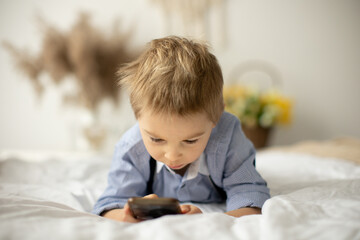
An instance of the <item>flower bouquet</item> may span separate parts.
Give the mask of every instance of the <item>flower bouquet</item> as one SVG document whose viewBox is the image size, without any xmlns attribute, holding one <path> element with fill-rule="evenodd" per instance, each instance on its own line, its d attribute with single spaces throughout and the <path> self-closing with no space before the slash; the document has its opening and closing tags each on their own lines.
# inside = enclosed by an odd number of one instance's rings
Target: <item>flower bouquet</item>
<svg viewBox="0 0 360 240">
<path fill-rule="evenodd" d="M 266 146 L 266 145 L 270 130 L 275 126 L 279 124 L 289 124 L 291 120 L 292 101 L 283 95 L 276 89 L 270 89 L 262 91 L 253 88 L 240 85 L 235 85 L 231 86 L 224 86 L 224 93 L 225 110 L 237 116 L 241 122 L 243 130 L 247 136 L 254 144 L 255 148 L 260 148 Z"/>
</svg>

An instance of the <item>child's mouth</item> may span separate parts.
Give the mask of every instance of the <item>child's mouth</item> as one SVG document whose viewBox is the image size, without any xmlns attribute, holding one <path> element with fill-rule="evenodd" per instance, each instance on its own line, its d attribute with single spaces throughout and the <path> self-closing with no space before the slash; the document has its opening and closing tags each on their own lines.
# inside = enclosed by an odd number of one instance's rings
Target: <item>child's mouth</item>
<svg viewBox="0 0 360 240">
<path fill-rule="evenodd" d="M 168 165 L 169 168 L 176 170 L 180 169 L 184 167 L 184 164 L 180 165 L 176 165 L 172 166 L 173 165 Z"/>
</svg>

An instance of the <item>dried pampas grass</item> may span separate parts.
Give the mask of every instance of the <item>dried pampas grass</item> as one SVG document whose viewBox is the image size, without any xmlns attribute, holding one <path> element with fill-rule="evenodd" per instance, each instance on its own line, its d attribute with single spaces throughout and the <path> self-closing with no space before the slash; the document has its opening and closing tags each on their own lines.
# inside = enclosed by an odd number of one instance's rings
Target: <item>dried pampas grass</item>
<svg viewBox="0 0 360 240">
<path fill-rule="evenodd" d="M 123 34 L 118 31 L 118 26 L 116 23 L 110 37 L 105 37 L 105 34 L 94 28 L 90 23 L 90 16 L 82 12 L 78 20 L 68 32 L 62 32 L 41 20 L 41 25 L 44 37 L 40 54 L 34 56 L 25 51 L 18 49 L 8 42 L 3 42 L 3 45 L 15 59 L 17 67 L 23 71 L 29 78 L 37 94 L 41 95 L 44 91 L 44 87 L 39 80 L 40 73 L 44 72 L 48 73 L 55 84 L 61 83 L 68 74 L 74 74 L 79 93 L 75 95 L 68 95 L 64 96 L 64 102 L 84 106 L 91 110 L 95 110 L 101 101 L 106 98 L 111 98 L 116 105 L 119 93 L 116 83 L 116 72 L 119 66 L 134 59 L 136 54 L 130 52 L 127 45 L 132 33 L 128 32 Z"/>
</svg>

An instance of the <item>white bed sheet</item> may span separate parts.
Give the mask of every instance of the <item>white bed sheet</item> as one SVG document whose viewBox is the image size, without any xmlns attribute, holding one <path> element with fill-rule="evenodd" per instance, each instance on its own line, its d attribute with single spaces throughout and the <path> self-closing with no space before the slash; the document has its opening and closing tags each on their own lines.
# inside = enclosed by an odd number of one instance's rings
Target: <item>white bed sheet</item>
<svg viewBox="0 0 360 240">
<path fill-rule="evenodd" d="M 77 157 L 62 156 L 58 157 L 42 157 L 40 161 L 28 161 L 26 155 L 17 158 L 6 156 L 1 156 L 0 167 L 0 239 L 124 239 L 128 240 L 143 239 L 184 239 L 188 240 L 197 239 L 268 239 L 360 239 L 360 166 L 340 159 L 321 158 L 315 156 L 281 152 L 264 152 L 257 155 L 257 168 L 268 183 L 272 197 L 264 205 L 262 215 L 245 216 L 240 218 L 231 217 L 219 212 L 224 209 L 224 205 L 200 205 L 206 214 L 191 215 L 167 216 L 157 219 L 136 224 L 122 223 L 96 216 L 89 213 L 93 205 L 106 186 L 106 179 L 111 159 L 109 156 Z"/>
</svg>

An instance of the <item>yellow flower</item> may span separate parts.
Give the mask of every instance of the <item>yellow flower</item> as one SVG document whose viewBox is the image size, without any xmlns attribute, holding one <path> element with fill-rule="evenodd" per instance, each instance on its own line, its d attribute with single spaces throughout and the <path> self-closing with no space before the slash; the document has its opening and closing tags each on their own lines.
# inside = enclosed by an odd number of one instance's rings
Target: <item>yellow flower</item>
<svg viewBox="0 0 360 240">
<path fill-rule="evenodd" d="M 225 104 L 225 110 L 237 116 L 243 124 L 249 127 L 253 127 L 257 125 L 264 127 L 270 127 L 279 124 L 289 124 L 291 121 L 291 117 L 292 101 L 288 98 L 284 96 L 278 91 L 275 89 L 271 89 L 267 91 L 263 92 L 248 87 L 237 85 L 225 86 L 223 92 Z"/>
<path fill-rule="evenodd" d="M 279 91 L 275 89 L 272 89 L 262 94 L 261 100 L 263 105 L 273 105 L 273 106 L 278 108 L 279 113 L 278 111 L 276 118 L 276 122 L 283 124 L 289 124 L 291 121 L 291 117 L 292 101 L 288 98 L 282 95 Z"/>
</svg>

